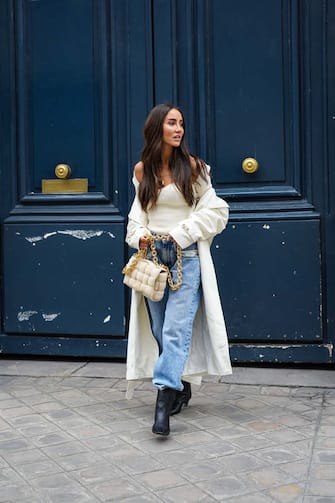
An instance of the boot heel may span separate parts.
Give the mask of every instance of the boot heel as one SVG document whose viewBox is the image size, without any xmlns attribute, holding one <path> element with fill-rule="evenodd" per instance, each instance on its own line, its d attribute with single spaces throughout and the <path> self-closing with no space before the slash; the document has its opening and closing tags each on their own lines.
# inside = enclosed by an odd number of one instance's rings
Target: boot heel
<svg viewBox="0 0 335 503">
<path fill-rule="evenodd" d="M 171 416 L 177 414 L 181 412 L 183 406 L 187 407 L 192 395 L 191 390 L 191 384 L 187 382 L 183 381 L 184 389 L 181 391 L 177 391 L 176 393 L 176 397 L 172 406 L 170 414 Z"/>
</svg>

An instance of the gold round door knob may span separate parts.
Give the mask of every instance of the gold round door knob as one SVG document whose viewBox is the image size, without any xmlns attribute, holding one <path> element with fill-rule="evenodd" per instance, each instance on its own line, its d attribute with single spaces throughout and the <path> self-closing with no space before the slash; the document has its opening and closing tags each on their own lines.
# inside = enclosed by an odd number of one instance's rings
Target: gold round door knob
<svg viewBox="0 0 335 503">
<path fill-rule="evenodd" d="M 258 169 L 258 162 L 255 158 L 249 157 L 247 158 L 245 158 L 242 163 L 242 168 L 245 173 L 250 174 L 255 173 Z"/>
<path fill-rule="evenodd" d="M 58 164 L 55 169 L 55 174 L 57 178 L 62 179 L 66 179 L 70 177 L 71 175 L 71 169 L 69 165 L 67 164 Z"/>
</svg>

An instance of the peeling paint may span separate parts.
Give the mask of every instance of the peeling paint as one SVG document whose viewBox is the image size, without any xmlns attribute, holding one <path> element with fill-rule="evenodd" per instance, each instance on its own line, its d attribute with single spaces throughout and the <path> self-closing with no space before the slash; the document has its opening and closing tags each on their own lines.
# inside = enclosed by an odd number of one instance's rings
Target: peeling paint
<svg viewBox="0 0 335 503">
<path fill-rule="evenodd" d="M 42 313 L 42 316 L 43 318 L 46 322 L 50 322 L 56 319 L 61 313 L 56 313 L 46 314 Z"/>
<path fill-rule="evenodd" d="M 34 237 L 25 237 L 26 240 L 31 243 L 36 243 L 34 242 L 40 241 L 44 239 L 43 236 L 36 236 Z"/>
<path fill-rule="evenodd" d="M 18 312 L 17 317 L 18 321 L 29 321 L 30 317 L 36 314 L 38 314 L 38 312 L 33 310 L 29 310 L 27 311 L 22 311 Z"/>
<path fill-rule="evenodd" d="M 332 358 L 333 352 L 333 345 L 331 344 L 327 344 L 324 346 L 328 349 L 329 357 Z"/>
<path fill-rule="evenodd" d="M 57 235 L 67 235 L 80 240 L 86 240 L 97 237 L 100 237 L 105 234 L 111 238 L 115 240 L 115 236 L 113 233 L 100 230 L 82 230 L 63 230 L 52 232 L 47 233 L 43 235 L 37 236 L 29 236 L 25 237 L 25 240 L 34 245 L 37 243 Z"/>
<path fill-rule="evenodd" d="M 108 317 L 107 315 L 103 321 L 103 323 L 106 323 L 110 321 L 111 319 L 111 315 L 108 315 Z"/>
<path fill-rule="evenodd" d="M 87 230 L 89 231 L 81 230 L 65 230 L 63 231 L 57 231 L 59 234 L 68 235 L 77 239 L 84 240 L 90 239 L 94 237 L 99 237 L 105 232 L 103 231 L 99 231 Z"/>
<path fill-rule="evenodd" d="M 48 238 L 57 234 L 57 232 L 49 232 L 51 233 L 46 233 L 43 237 L 44 239 L 48 239 Z"/>
</svg>

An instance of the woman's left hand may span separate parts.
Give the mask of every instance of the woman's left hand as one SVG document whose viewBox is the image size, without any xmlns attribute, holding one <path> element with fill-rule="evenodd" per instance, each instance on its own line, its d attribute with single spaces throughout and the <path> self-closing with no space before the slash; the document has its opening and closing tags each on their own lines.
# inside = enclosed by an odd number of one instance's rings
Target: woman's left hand
<svg viewBox="0 0 335 503">
<path fill-rule="evenodd" d="M 142 236 L 139 240 L 139 248 L 142 249 L 147 249 L 150 244 L 150 238 L 146 235 L 144 236 Z"/>
</svg>

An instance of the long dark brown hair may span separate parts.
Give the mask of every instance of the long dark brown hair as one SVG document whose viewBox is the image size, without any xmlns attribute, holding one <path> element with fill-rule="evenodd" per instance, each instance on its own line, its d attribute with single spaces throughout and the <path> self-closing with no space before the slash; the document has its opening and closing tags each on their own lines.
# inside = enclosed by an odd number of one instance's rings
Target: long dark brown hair
<svg viewBox="0 0 335 503">
<path fill-rule="evenodd" d="M 171 109 L 176 109 L 181 113 L 183 120 L 184 135 L 179 146 L 173 149 L 169 164 L 172 180 L 183 195 L 188 205 L 192 206 L 194 202 L 194 194 L 192 188 L 192 183 L 200 175 L 205 181 L 206 177 L 206 169 L 204 161 L 189 152 L 184 140 L 186 131 L 183 114 L 179 107 L 169 104 L 159 104 L 152 109 L 147 118 L 144 125 L 144 145 L 141 158 L 143 165 L 143 177 L 139 187 L 139 199 L 142 207 L 145 211 L 149 208 L 154 207 L 157 201 L 160 187 L 160 172 L 162 161 L 162 149 L 163 127 L 164 120 L 166 116 Z M 195 170 L 191 167 L 190 155 L 195 161 Z"/>
</svg>

